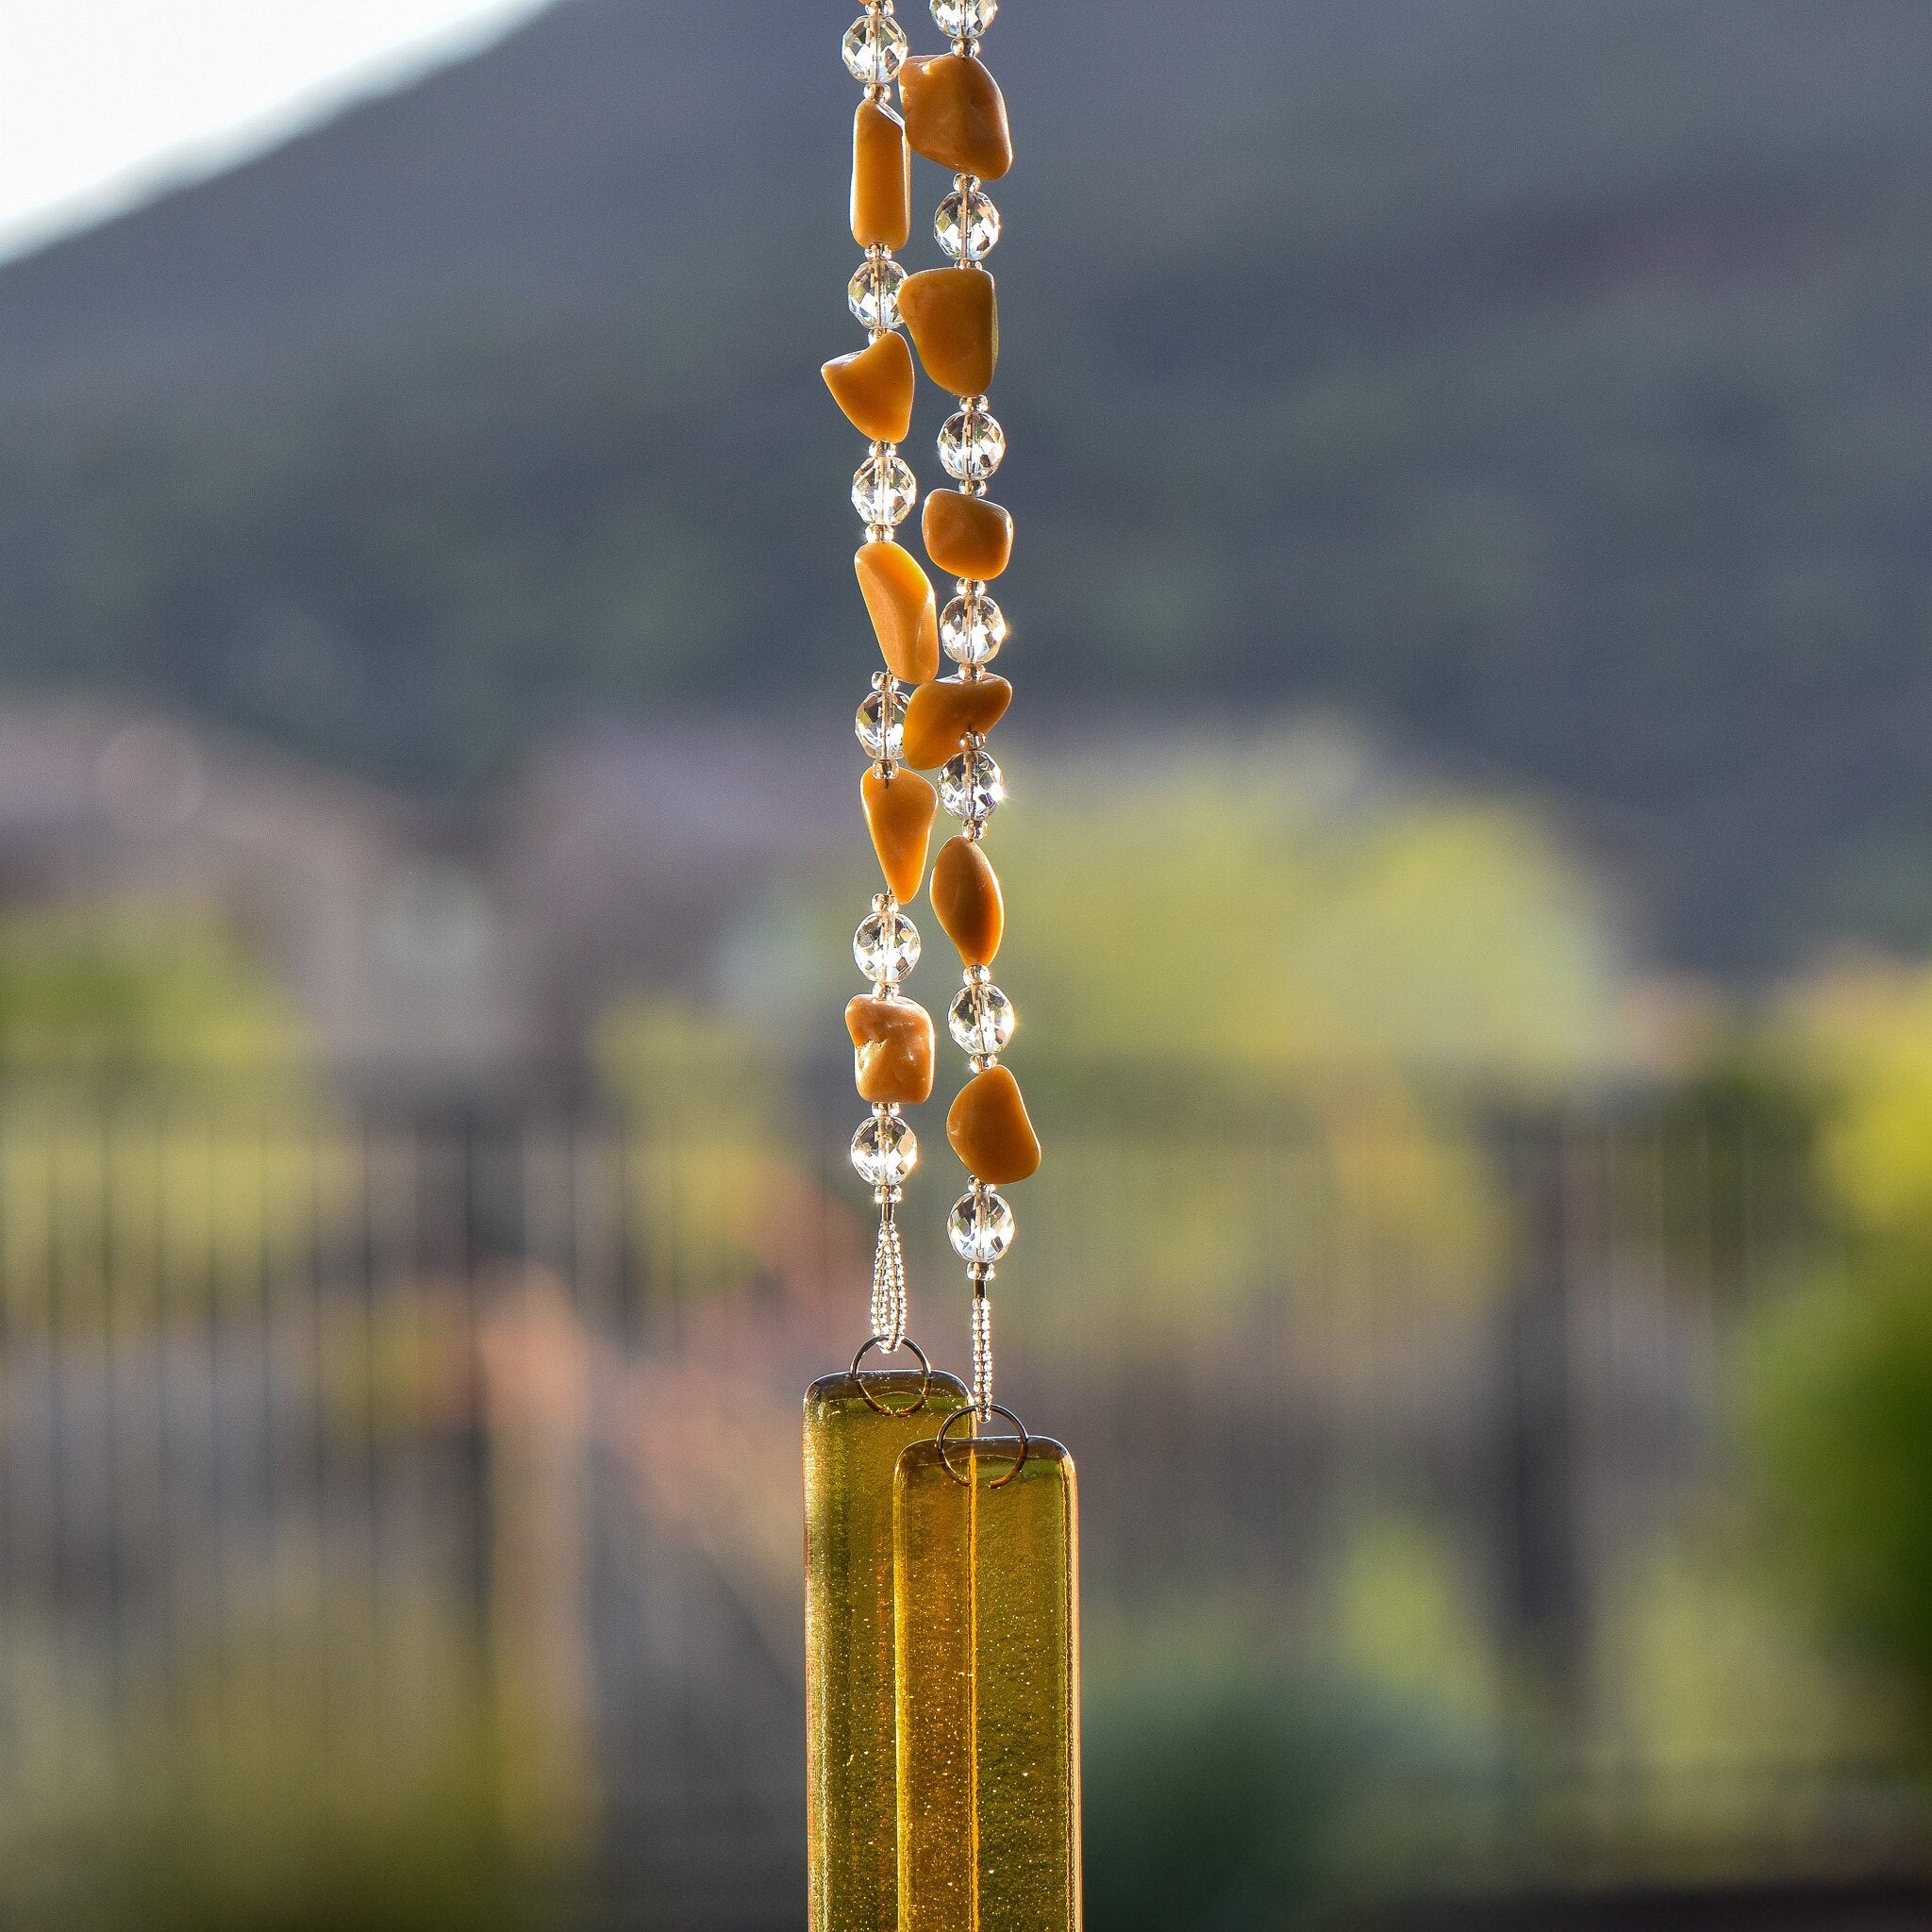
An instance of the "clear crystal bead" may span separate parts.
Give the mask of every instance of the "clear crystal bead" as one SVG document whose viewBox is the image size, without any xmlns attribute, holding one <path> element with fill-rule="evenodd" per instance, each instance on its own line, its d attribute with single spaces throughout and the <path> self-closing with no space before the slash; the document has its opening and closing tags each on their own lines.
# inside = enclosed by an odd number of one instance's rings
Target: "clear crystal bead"
<svg viewBox="0 0 1932 1932">
<path fill-rule="evenodd" d="M 861 1178 L 873 1186 L 896 1186 L 904 1182 L 915 1169 L 919 1156 L 917 1140 L 912 1128 L 894 1111 L 868 1118 L 856 1132 L 851 1144 L 851 1162 Z"/>
<path fill-rule="evenodd" d="M 859 925 L 855 934 L 853 947 L 855 960 L 861 974 L 875 983 L 895 984 L 915 967 L 921 955 L 921 941 L 915 925 L 903 912 L 874 911 Z"/>
<path fill-rule="evenodd" d="M 997 1192 L 987 1190 L 963 1194 L 949 1212 L 946 1233 L 955 1251 L 964 1260 L 988 1264 L 1000 1260 L 1011 1244 L 1017 1229 L 1011 1208 Z"/>
<path fill-rule="evenodd" d="M 954 998 L 948 1013 L 948 1028 L 959 1050 L 974 1058 L 988 1058 L 1003 1051 L 1011 1039 L 1017 1019 L 1010 1001 L 998 987 L 986 982 L 965 986 Z"/>
<path fill-rule="evenodd" d="M 958 754 L 941 769 L 939 791 L 948 812 L 965 824 L 984 824 L 1006 797 L 1002 771 L 991 755 L 983 749 Z"/>
<path fill-rule="evenodd" d="M 974 407 L 956 413 L 945 421 L 939 438 L 939 453 L 943 469 L 957 480 L 985 481 L 998 470 L 1005 454 L 1004 433 L 996 419 L 984 408 Z"/>
<path fill-rule="evenodd" d="M 1007 623 L 998 604 L 990 596 L 981 593 L 951 600 L 943 612 L 941 625 L 941 642 L 948 657 L 962 665 L 985 665 L 997 656 L 1008 635 Z"/>
<path fill-rule="evenodd" d="M 894 452 L 868 457 L 856 473 L 852 491 L 853 506 L 869 528 L 892 528 L 904 521 L 917 502 L 917 483 L 910 467 Z"/>
<path fill-rule="evenodd" d="M 897 327 L 899 321 L 898 293 L 907 273 L 902 264 L 889 256 L 870 257 L 854 275 L 848 286 L 848 305 L 854 317 L 870 330 L 890 330 Z"/>
<path fill-rule="evenodd" d="M 841 53 L 849 74 L 863 85 L 890 83 L 896 77 L 908 52 L 907 35 L 896 20 L 886 14 L 869 13 L 855 21 L 844 37 Z"/>
<path fill-rule="evenodd" d="M 941 204 L 935 215 L 935 236 L 941 249 L 952 258 L 978 261 L 988 256 L 1000 241 L 1002 223 L 998 209 L 989 196 L 976 188 L 956 189 Z"/>
<path fill-rule="evenodd" d="M 881 724 L 886 701 L 882 692 L 875 689 L 858 708 L 855 726 L 858 740 L 870 758 L 897 763 L 903 757 L 904 734 L 904 708 L 895 694 L 890 726 Z"/>
<path fill-rule="evenodd" d="M 997 16 L 999 0 L 931 0 L 931 15 L 941 32 L 952 38 L 976 38 L 985 33 Z"/>
</svg>

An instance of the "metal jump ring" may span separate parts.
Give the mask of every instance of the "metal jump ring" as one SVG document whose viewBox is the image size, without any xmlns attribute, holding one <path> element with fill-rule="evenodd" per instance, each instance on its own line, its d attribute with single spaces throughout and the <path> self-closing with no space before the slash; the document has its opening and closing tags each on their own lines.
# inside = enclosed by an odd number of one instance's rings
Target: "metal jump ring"
<svg viewBox="0 0 1932 1932">
<path fill-rule="evenodd" d="M 919 1413 L 929 1397 L 932 1374 L 930 1362 L 919 1345 L 908 1337 L 901 1337 L 896 1345 L 889 1347 L 886 1339 L 875 1335 L 868 1339 L 855 1354 L 850 1373 L 862 1397 L 874 1411 L 883 1415 L 902 1418 Z M 876 1348 L 883 1355 L 908 1348 L 918 1360 L 922 1376 L 920 1394 L 916 1402 L 904 1409 L 891 1407 L 876 1400 L 867 1387 L 858 1369 L 866 1355 Z"/>
<path fill-rule="evenodd" d="M 1011 1471 L 986 1487 L 991 1489 L 1005 1487 L 1017 1477 L 1025 1463 L 1030 1444 L 1030 1438 L 1024 1424 L 1012 1410 L 999 1404 L 991 1404 L 983 1413 L 1004 1416 L 1018 1433 L 1019 1452 Z M 953 1426 L 963 1417 L 978 1417 L 980 1413 L 969 1407 L 955 1411 L 942 1423 L 935 1440 L 941 1461 L 949 1475 L 963 1486 L 972 1487 L 970 1478 L 961 1475 L 951 1462 L 946 1439 Z"/>
</svg>

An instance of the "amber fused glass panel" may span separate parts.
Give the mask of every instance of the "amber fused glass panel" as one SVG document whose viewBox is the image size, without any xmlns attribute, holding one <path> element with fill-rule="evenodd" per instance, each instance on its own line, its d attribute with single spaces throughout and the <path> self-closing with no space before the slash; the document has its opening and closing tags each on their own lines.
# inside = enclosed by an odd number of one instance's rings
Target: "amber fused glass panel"
<svg viewBox="0 0 1932 1932">
<path fill-rule="evenodd" d="M 934 1374 L 924 1408 L 902 1416 L 882 1415 L 869 1405 L 849 1373 L 815 1382 L 804 1403 L 810 1932 L 893 1932 L 897 1918 L 893 1567 L 893 1479 L 898 1457 L 907 1446 L 932 1436 L 945 1416 L 967 1405 L 966 1391 L 955 1377 Z M 916 1372 L 867 1373 L 866 1388 L 886 1407 L 908 1410 L 918 1399 L 922 1380 Z"/>
<path fill-rule="evenodd" d="M 967 1484 L 947 1470 L 934 1442 L 912 1445 L 901 1457 L 896 1483 L 899 1932 L 1073 1932 L 1081 1924 L 1078 1721 L 1077 1509 L 1073 1460 L 1058 1442 L 1034 1441 L 1015 1474 L 1015 1444 L 949 1440 L 947 1455 Z"/>
</svg>

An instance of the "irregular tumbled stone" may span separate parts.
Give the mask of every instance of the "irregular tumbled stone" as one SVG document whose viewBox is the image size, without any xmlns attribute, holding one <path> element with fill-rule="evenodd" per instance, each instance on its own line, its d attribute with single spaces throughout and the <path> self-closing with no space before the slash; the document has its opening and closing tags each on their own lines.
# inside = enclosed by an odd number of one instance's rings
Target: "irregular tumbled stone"
<svg viewBox="0 0 1932 1932">
<path fill-rule="evenodd" d="M 849 1001 L 844 1016 L 855 1051 L 855 1076 L 858 1096 L 870 1104 L 917 1105 L 928 1099 L 934 1083 L 934 1024 L 929 1015 L 916 1002 L 904 997 L 891 998 L 861 994 Z"/>
<path fill-rule="evenodd" d="M 980 844 L 960 835 L 946 842 L 933 866 L 929 895 L 940 924 L 957 947 L 965 965 L 991 965 L 997 954 L 1004 930 L 1003 898 L 996 874 Z"/>
<path fill-rule="evenodd" d="M 1028 1179 L 1039 1168 L 1042 1151 L 1027 1114 L 1017 1081 L 1008 1069 L 998 1064 L 978 1074 L 960 1090 L 948 1113 L 946 1135 L 955 1151 L 974 1177 L 993 1187 Z"/>
<path fill-rule="evenodd" d="M 1009 512 L 986 499 L 958 491 L 936 490 L 925 496 L 922 518 L 923 537 L 930 561 L 946 576 L 987 582 L 1002 575 L 1010 560 L 1014 525 Z"/>
<path fill-rule="evenodd" d="M 912 692 L 905 709 L 903 756 L 907 763 L 922 769 L 935 769 L 963 749 L 967 734 L 988 734 L 1007 710 L 1012 694 L 1009 682 L 996 675 L 987 675 L 974 680 L 938 679 L 922 685 Z"/>
<path fill-rule="evenodd" d="M 922 683 L 937 675 L 940 659 L 938 618 L 934 589 L 916 558 L 904 547 L 890 540 L 866 542 L 856 554 L 854 568 L 887 665 L 894 677 L 908 683 Z"/>
<path fill-rule="evenodd" d="M 897 443 L 909 434 L 914 402 L 915 372 L 910 349 L 903 336 L 892 333 L 882 336 L 864 349 L 827 362 L 821 368 L 824 381 L 848 419 L 870 441 Z"/>
<path fill-rule="evenodd" d="M 907 60 L 899 76 L 907 133 L 913 150 L 949 171 L 996 181 L 1012 166 L 1013 152 L 1007 108 L 998 86 L 982 62 L 957 53 Z"/>
<path fill-rule="evenodd" d="M 855 121 L 850 210 L 852 235 L 860 247 L 881 245 L 895 250 L 905 246 L 910 236 L 910 151 L 904 124 L 889 108 L 867 99 L 859 103 Z"/>
<path fill-rule="evenodd" d="M 922 776 L 902 767 L 888 777 L 869 768 L 862 777 L 862 805 L 867 824 L 888 888 L 901 904 L 915 898 L 924 878 L 931 828 L 937 812 L 938 797 L 932 785 Z"/>
<path fill-rule="evenodd" d="M 997 362 L 999 340 L 996 292 L 993 277 L 982 269 L 956 267 L 927 270 L 908 276 L 899 290 L 899 310 L 928 376 L 942 389 L 959 397 L 983 396 L 991 387 Z"/>
</svg>

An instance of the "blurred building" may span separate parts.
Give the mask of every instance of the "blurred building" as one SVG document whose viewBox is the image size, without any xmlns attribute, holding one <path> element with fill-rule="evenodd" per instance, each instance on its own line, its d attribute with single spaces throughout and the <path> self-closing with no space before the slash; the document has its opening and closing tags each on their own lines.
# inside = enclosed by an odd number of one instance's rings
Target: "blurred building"
<svg viewBox="0 0 1932 1932">
<path fill-rule="evenodd" d="M 492 1084 L 520 1070 L 567 1077 L 577 1062 L 590 1019 L 608 999 L 640 983 L 692 985 L 708 970 L 725 923 L 774 874 L 845 827 L 849 775 L 837 759 L 752 725 L 691 724 L 641 731 L 594 726 L 548 741 L 514 786 L 479 808 L 442 809 L 304 762 L 260 743 L 121 704 L 68 702 L 0 709 L 0 911 L 102 904 L 204 913 L 238 937 L 299 1004 L 328 1063 L 348 1076 L 438 1090 Z"/>
</svg>

